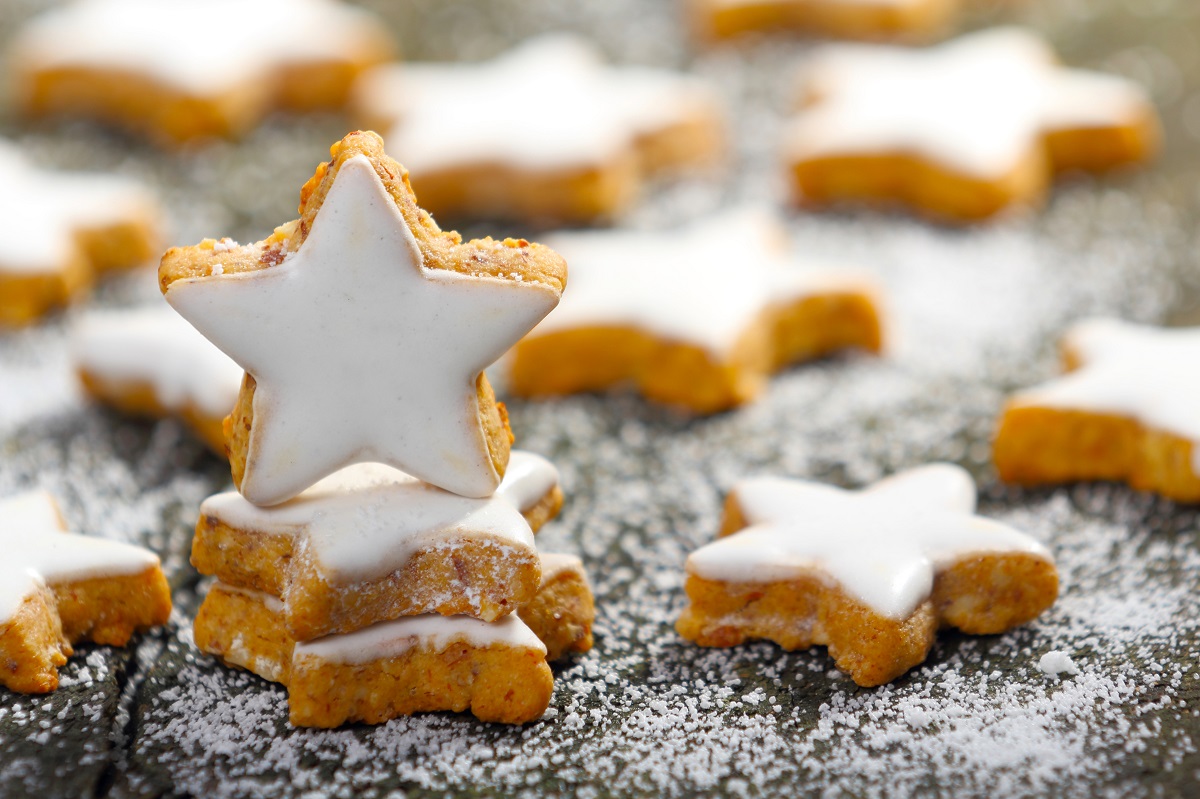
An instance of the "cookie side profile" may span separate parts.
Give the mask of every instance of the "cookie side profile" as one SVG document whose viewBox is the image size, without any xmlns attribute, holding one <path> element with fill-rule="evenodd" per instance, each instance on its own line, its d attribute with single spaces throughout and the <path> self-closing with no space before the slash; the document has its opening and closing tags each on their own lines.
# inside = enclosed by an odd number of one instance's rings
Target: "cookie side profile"
<svg viewBox="0 0 1200 799">
<path fill-rule="evenodd" d="M 517 725 L 539 718 L 548 706 L 554 680 L 546 663 L 545 648 L 516 615 L 491 623 L 460 616 L 417 616 L 381 623 L 347 635 L 331 636 L 307 643 L 298 643 L 283 625 L 278 601 L 268 595 L 216 583 L 209 592 L 194 622 L 197 648 L 288 687 L 291 724 L 298 726 L 335 727 L 354 720 L 377 724 L 397 716 L 430 711 L 470 711 L 480 720 Z"/>
<path fill-rule="evenodd" d="M 987 219 L 1016 206 L 1040 205 L 1055 173 L 1074 170 L 1101 171 L 1146 160 L 1156 152 L 1160 135 L 1157 115 L 1145 92 L 1125 78 L 1060 67 L 1051 48 L 1035 35 L 1017 28 L 1001 28 L 971 34 L 923 51 L 848 45 L 826 48 L 811 60 L 804 74 L 803 107 L 784 135 L 784 150 L 796 203 L 818 208 L 847 201 L 878 205 L 901 205 L 944 222 L 967 223 Z"/>
<path fill-rule="evenodd" d="M 417 204 L 403 167 L 385 155 L 381 139 L 371 132 L 353 132 L 332 148 L 332 161 L 322 165 L 301 192 L 300 219 L 280 228 L 265 241 L 243 246 L 207 240 L 196 246 L 168 250 L 159 268 L 160 284 L 169 303 L 246 370 L 247 375 L 226 431 L 235 486 L 252 503 L 271 506 L 287 500 L 322 478 L 352 463 L 377 460 L 462 496 L 487 497 L 498 487 L 507 463 L 512 433 L 482 370 L 556 305 L 566 281 L 566 262 L 550 249 L 518 239 L 462 241 L 457 234 L 443 232 Z"/>
<path fill-rule="evenodd" d="M 70 327 L 71 358 L 84 390 L 96 401 L 128 414 L 153 418 L 178 417 L 216 453 L 225 456 L 223 421 L 235 404 L 242 379 L 241 369 L 166 305 L 131 310 L 90 312 Z"/>
<path fill-rule="evenodd" d="M 767 216 L 750 210 L 700 219 L 687 228 L 669 233 L 559 233 L 549 240 L 572 263 L 573 285 L 562 304 L 514 348 L 509 364 L 509 389 L 518 395 L 534 397 L 602 390 L 629 382 L 648 398 L 703 414 L 719 412 L 754 399 L 764 388 L 769 375 L 787 366 L 850 347 L 879 353 L 884 342 L 877 288 L 864 277 L 805 266 L 789 261 L 781 250 L 780 228 Z"/>
<path fill-rule="evenodd" d="M 535 37 L 493 60 L 479 64 L 399 64 L 380 67 L 365 74 L 356 88 L 358 115 L 365 125 L 382 131 L 392 152 L 402 153 L 422 205 L 437 215 L 529 219 L 541 222 L 584 223 L 611 217 L 631 205 L 647 177 L 714 164 L 724 150 L 723 115 L 715 91 L 701 79 L 663 70 L 606 66 L 594 46 L 580 38 L 560 34 Z"/>
<path fill-rule="evenodd" d="M 1162 329 L 1106 319 L 1093 319 L 1072 326 L 1061 343 L 1066 376 L 1014 394 L 1005 405 L 993 444 L 993 459 L 1002 481 L 1032 486 L 1083 480 L 1119 480 L 1138 490 L 1152 491 L 1181 502 L 1200 502 L 1200 416 L 1195 409 L 1200 387 L 1191 370 L 1183 367 L 1200 353 L 1200 332 L 1193 329 Z"/>
<path fill-rule="evenodd" d="M 419 613 L 465 614 L 493 622 L 529 602 L 539 589 L 540 566 L 528 518 L 538 522 L 562 501 L 555 468 L 541 457 L 517 451 L 513 458 L 514 468 L 493 498 L 479 500 L 455 496 L 384 466 L 364 463 L 328 477 L 287 504 L 260 509 L 234 492 L 212 496 L 203 503 L 193 543 L 192 562 L 201 573 L 212 575 L 231 586 L 263 591 L 283 601 L 283 621 L 297 641 L 348 632 L 376 622 Z"/>
<path fill-rule="evenodd" d="M 522 606 L 518 612 L 521 619 L 547 647 L 547 660 L 555 661 L 571 653 L 589 652 L 593 644 L 592 627 L 595 617 L 594 597 L 582 562 L 578 557 L 560 554 L 541 553 L 541 578 L 539 591 L 530 602 Z"/>
<path fill-rule="evenodd" d="M 689 555 L 685 588 L 690 602 L 675 626 L 680 635 L 702 646 L 730 647 L 751 639 L 770 639 L 787 650 L 825 644 L 838 667 L 864 688 L 888 683 L 924 660 L 940 627 L 951 626 L 971 634 L 995 634 L 1034 619 L 1055 601 L 1059 581 L 1050 553 L 1033 539 L 1001 524 L 974 515 L 974 484 L 965 470 L 943 463 L 903 472 L 858 493 L 791 479 L 763 478 L 741 481 L 728 497 L 721 539 Z"/>
<path fill-rule="evenodd" d="M 160 246 L 162 224 L 158 204 L 148 189 L 136 182 L 116 176 L 43 170 L 30 165 L 15 147 L 0 141 L 0 177 L 6 188 L 0 195 L 0 213 L 11 231 L 0 239 L 0 326 L 27 325 L 50 311 L 65 306 L 87 292 L 99 274 L 148 263 Z"/>
<path fill-rule="evenodd" d="M 0 586 L 0 683 L 11 690 L 26 693 L 45 693 L 58 688 L 57 670 L 73 652 L 72 645 L 84 640 L 123 647 L 135 631 L 167 623 L 172 606 L 170 592 L 158 558 L 147 550 L 120 542 L 67 533 L 54 499 L 46 492 L 32 492 L 0 500 L 0 533 L 6 540 L 6 564 Z"/>
<path fill-rule="evenodd" d="M 244 134 L 272 110 L 303 111 L 344 106 L 354 79 L 364 69 L 392 58 L 395 46 L 378 19 L 360 8 L 328 0 L 174 0 L 168 4 L 143 0 L 80 0 L 40 15 L 16 34 L 10 61 L 15 78 L 15 101 L 20 112 L 30 118 L 56 117 L 87 118 L 124 128 L 163 144 L 177 145 L 209 137 L 231 137 Z"/>
<path fill-rule="evenodd" d="M 925 39 L 945 29 L 960 5 L 959 0 L 695 0 L 689 4 L 694 26 L 702 38 L 713 40 L 729 39 L 751 33 L 782 31 L 849 39 Z"/>
</svg>

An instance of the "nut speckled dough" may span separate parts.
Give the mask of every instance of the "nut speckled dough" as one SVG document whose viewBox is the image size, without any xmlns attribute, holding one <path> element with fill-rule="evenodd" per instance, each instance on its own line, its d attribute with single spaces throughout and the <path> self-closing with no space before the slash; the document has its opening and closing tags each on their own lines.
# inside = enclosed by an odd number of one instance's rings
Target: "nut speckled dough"
<svg viewBox="0 0 1200 799">
<path fill-rule="evenodd" d="M 903 206 L 947 223 L 969 223 L 993 217 L 1013 207 L 1040 205 L 1056 174 L 1075 170 L 1097 172 L 1144 161 L 1156 153 L 1160 136 L 1156 110 L 1143 89 L 1122 77 L 1060 66 L 1052 49 L 1036 35 L 1014 27 L 976 32 L 925 50 L 845 45 L 828 47 L 816 54 L 803 73 L 802 108 L 785 131 L 784 151 L 796 203 L 813 208 L 844 202 Z"/>
<path fill-rule="evenodd" d="M 595 616 L 594 598 L 581 560 L 577 557 L 559 554 L 543 553 L 541 557 L 542 576 L 539 591 L 531 601 L 519 609 L 519 616 L 547 647 L 547 660 L 554 661 L 572 652 L 588 652 L 593 645 L 592 626 Z"/>
<path fill-rule="evenodd" d="M 391 59 L 395 47 L 380 21 L 364 10 L 329 0 L 175 0 L 167 4 L 143 0 L 80 0 L 42 15 L 18 32 L 11 51 L 18 109 L 28 117 L 85 117 L 120 126 L 163 144 L 176 145 L 199 139 L 242 135 L 273 110 L 306 111 L 344 106 L 354 79 L 365 69 Z"/>
<path fill-rule="evenodd" d="M 1034 619 L 1053 603 L 1059 588 L 1055 564 L 1043 547 L 1010 529 L 972 516 L 975 489 L 966 473 L 946 465 L 934 465 L 900 474 L 859 493 L 774 478 L 741 482 L 727 498 L 718 542 L 690 556 L 685 589 L 690 602 L 675 625 L 680 635 L 702 646 L 731 647 L 752 639 L 768 639 L 789 650 L 824 644 L 840 669 L 864 688 L 888 683 L 925 660 L 939 627 L 953 627 L 970 634 L 995 634 Z M 908 533 L 927 542 L 916 545 L 926 553 L 915 560 L 904 546 Z M 875 503 L 860 520 L 847 513 L 854 503 Z M 696 559 L 708 550 L 714 554 L 707 564 Z M 928 586 L 911 575 L 927 571 Z M 893 588 L 910 581 L 915 591 Z M 797 500 L 785 498 L 798 487 Z M 908 602 L 896 599 L 909 592 Z M 737 544 L 754 539 L 741 550 Z"/>
<path fill-rule="evenodd" d="M 351 663 L 319 656 L 308 657 L 286 629 L 277 600 L 264 594 L 217 584 L 212 587 L 198 613 L 194 632 L 197 648 L 288 687 L 291 722 L 298 726 L 334 727 L 353 720 L 376 724 L 397 716 L 426 711 L 469 711 L 482 720 L 516 725 L 541 717 L 553 691 L 553 677 L 546 663 L 545 647 L 494 641 L 483 645 L 469 640 L 432 641 L 416 638 L 398 642 L 410 644 L 377 657 L 349 658 Z M 349 639 L 347 635 L 321 640 Z"/>
<path fill-rule="evenodd" d="M 134 632 L 167 623 L 172 606 L 170 592 L 158 558 L 148 551 L 125 544 L 67 533 L 52 497 L 41 491 L 0 500 L 0 537 L 13 539 L 6 548 L 0 615 L 0 683 L 11 690 L 26 693 L 46 693 L 59 687 L 57 670 L 73 652 L 72 644 L 87 640 L 106 645 L 125 646 Z"/>
<path fill-rule="evenodd" d="M 322 164 L 301 191 L 300 218 L 277 229 L 271 237 L 253 244 L 231 247 L 209 239 L 196 246 L 171 249 L 163 256 L 159 271 L 160 285 L 169 300 L 172 283 L 191 278 L 223 277 L 270 269 L 301 248 L 343 164 L 361 156 L 367 159 L 415 240 L 424 268 L 544 287 L 557 296 L 566 284 L 566 263 L 552 250 L 523 240 L 486 238 L 463 242 L 458 234 L 440 230 L 430 215 L 418 207 L 404 168 L 384 153 L 381 139 L 372 132 L 353 132 L 331 148 L 332 161 Z M 481 371 L 475 380 L 478 422 L 494 474 L 503 477 L 512 439 L 503 405 L 497 402 L 485 375 Z M 249 448 L 254 432 L 256 379 L 247 373 L 232 415 L 225 424 L 234 483 L 244 490 Z"/>
<path fill-rule="evenodd" d="M 1067 332 L 1060 345 L 1065 376 L 1014 395 L 1006 404 L 993 443 L 993 461 L 1002 480 L 1023 485 L 1037 485 L 1086 480 L 1119 480 L 1138 490 L 1153 491 L 1180 502 L 1200 502 L 1200 412 L 1196 411 L 1200 388 L 1187 364 L 1200 353 L 1200 337 L 1194 329 L 1165 330 L 1102 319 L 1080 322 Z"/>
<path fill-rule="evenodd" d="M 702 37 L 717 40 L 733 38 L 748 33 L 786 31 L 850 39 L 924 39 L 944 30 L 960 5 L 960 0 L 694 0 L 689 4 L 694 26 Z"/>
</svg>

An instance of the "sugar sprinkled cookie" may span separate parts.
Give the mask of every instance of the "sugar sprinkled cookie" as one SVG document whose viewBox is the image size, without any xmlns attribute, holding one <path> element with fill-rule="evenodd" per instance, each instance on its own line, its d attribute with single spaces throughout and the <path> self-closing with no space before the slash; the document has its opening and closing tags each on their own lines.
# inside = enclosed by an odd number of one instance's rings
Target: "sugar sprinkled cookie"
<svg viewBox="0 0 1200 799">
<path fill-rule="evenodd" d="M 1158 146 L 1157 116 L 1147 96 L 1136 84 L 1119 77 L 1059 66 L 1050 47 L 1034 34 L 1015 28 L 1000 28 L 976 33 L 924 51 L 849 45 L 828 48 L 813 59 L 805 73 L 805 106 L 785 132 L 784 149 L 797 202 L 814 207 L 845 201 L 899 203 L 945 221 L 968 222 L 985 219 L 1014 206 L 1039 203 L 1055 173 L 1070 170 L 1098 171 L 1147 159 Z"/>
<path fill-rule="evenodd" d="M 98 273 L 145 264 L 158 249 L 162 231 L 158 204 L 148 189 L 132 180 L 110 175 L 51 171 L 33 167 L 12 144 L 0 140 L 0 179 L 5 189 L 0 194 L 0 217 L 5 220 L 5 233 L 0 238 L 0 326 L 26 324 L 81 295 L 90 287 Z"/>
<path fill-rule="evenodd" d="M 825 644 L 836 664 L 861 686 L 875 686 L 891 681 L 924 660 L 940 626 L 952 626 L 971 634 L 995 634 L 1032 620 L 1052 604 L 1058 592 L 1058 576 L 1050 553 L 1034 539 L 998 522 L 975 515 L 975 486 L 968 472 L 951 464 L 932 464 L 897 474 L 859 492 L 805 481 L 770 477 L 741 480 L 727 498 L 720 539 L 688 556 L 686 587 L 690 603 L 675 626 L 682 636 L 703 646 L 727 647 L 761 637 L 790 650 Z"/>
<path fill-rule="evenodd" d="M 29 117 L 59 116 L 86 117 L 116 124 L 167 143 L 242 134 L 273 109 L 305 110 L 343 106 L 353 81 L 363 69 L 391 58 L 394 46 L 380 21 L 363 9 L 330 0 L 81 0 L 40 15 L 17 34 L 11 53 L 18 108 Z"/>
<path fill-rule="evenodd" d="M 499 485 L 508 460 L 511 433 L 482 371 L 556 306 L 566 280 L 565 261 L 550 249 L 518 239 L 462 241 L 458 234 L 441 231 L 431 217 L 417 206 L 403 167 L 384 154 L 381 139 L 370 131 L 346 135 L 301 192 L 300 219 L 281 227 L 267 240 L 244 246 L 211 240 L 165 253 L 159 270 L 160 284 L 169 303 L 248 372 L 230 423 L 228 442 L 235 484 L 250 503 L 277 505 L 346 465 L 371 461 L 382 462 L 451 492 L 470 497 L 489 497 Z"/>
<path fill-rule="evenodd" d="M 333 635 L 307 642 L 296 641 L 281 622 L 281 603 L 270 595 L 217 583 L 211 588 L 197 616 L 194 633 L 198 648 L 288 687 L 290 721 L 295 726 L 334 727 L 352 721 L 375 723 L 417 712 L 470 710 L 479 720 L 518 725 L 539 718 L 545 711 L 553 691 L 553 676 L 546 662 L 546 648 L 516 614 L 490 624 L 467 616 L 421 615 L 383 622 L 347 634 Z"/>
<path fill-rule="evenodd" d="M 864 277 L 803 266 L 787 258 L 783 230 L 771 216 L 750 208 L 696 220 L 684 229 L 662 233 L 618 232 L 562 233 L 547 238 L 571 263 L 572 284 L 561 305 L 513 350 L 510 366 L 510 390 L 526 397 L 599 390 L 628 381 L 648 398 L 709 414 L 744 403 L 761 392 L 769 374 L 787 365 L 849 347 L 879 352 L 883 338 L 876 287 Z"/>
<path fill-rule="evenodd" d="M 70 330 L 72 359 L 82 384 L 91 397 L 122 412 L 158 418 L 177 415 L 217 453 L 225 455 L 223 420 L 234 408 L 242 379 L 243 370 L 165 304 L 137 309 L 91 311 L 74 323 Z"/>
<path fill-rule="evenodd" d="M 781 30 L 851 39 L 923 38 L 944 29 L 960 5 L 960 0 L 693 0 L 690 9 L 695 25 L 702 36 L 712 39 L 726 39 L 749 33 Z"/>
<path fill-rule="evenodd" d="M 1123 480 L 1136 489 L 1154 491 L 1181 502 L 1200 502 L 1200 382 L 1192 366 L 1200 355 L 1200 329 L 1164 329 L 1107 319 L 1092 319 L 1071 327 L 1060 344 L 1068 375 L 1017 393 L 1006 404 L 994 443 L 993 458 L 1003 481 L 1031 485 L 1081 480 Z"/>
<path fill-rule="evenodd" d="M 282 599 L 282 621 L 298 640 L 352 631 L 382 620 L 424 613 L 465 614 L 493 622 L 529 602 L 539 590 L 540 564 L 533 537 L 534 527 L 556 514 L 563 501 L 556 470 L 548 461 L 531 453 L 515 451 L 502 484 L 492 498 L 478 499 L 455 496 L 381 464 L 357 464 L 333 474 L 290 501 L 270 508 L 259 508 L 235 492 L 214 495 L 202 503 L 191 560 L 201 574 L 214 575 L 228 585 L 263 591 Z"/>
<path fill-rule="evenodd" d="M 3 573 L 0 577 L 0 684 L 14 691 L 37 694 L 52 691 L 58 686 L 57 668 L 65 664 L 74 643 L 84 640 L 118 646 L 126 644 L 134 631 L 166 623 L 171 610 L 170 592 L 156 555 L 133 545 L 67 532 L 53 497 L 44 491 L 34 491 L 0 500 L 0 531 L 5 551 Z"/>
<path fill-rule="evenodd" d="M 413 184 L 422 205 L 437 215 L 461 215 L 583 222 L 614 215 L 629 206 L 646 176 L 712 162 L 722 150 L 722 117 L 714 91 L 700 79 L 663 70 L 605 65 L 593 45 L 571 36 L 557 35 L 534 38 L 492 61 L 479 64 L 403 64 L 381 67 L 365 74 L 356 88 L 356 101 L 363 124 L 382 130 L 389 148 L 411 170 Z"/>
</svg>

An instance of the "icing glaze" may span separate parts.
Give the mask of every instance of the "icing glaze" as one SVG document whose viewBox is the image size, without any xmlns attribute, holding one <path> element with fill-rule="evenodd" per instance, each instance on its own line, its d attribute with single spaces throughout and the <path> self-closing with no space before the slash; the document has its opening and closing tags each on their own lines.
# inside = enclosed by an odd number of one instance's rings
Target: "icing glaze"
<svg viewBox="0 0 1200 799">
<path fill-rule="evenodd" d="M 582 577 L 586 577 L 581 558 L 572 555 L 553 553 L 540 553 L 541 569 L 541 583 L 543 587 L 560 575 L 567 572 L 574 573 Z"/>
<path fill-rule="evenodd" d="M 515 613 L 494 622 L 486 622 L 467 616 L 443 616 L 436 614 L 424 614 L 376 624 L 351 633 L 334 635 L 295 644 L 292 661 L 298 665 L 309 659 L 327 662 L 352 664 L 399 656 L 414 648 L 438 651 L 458 641 L 480 648 L 495 645 L 526 649 L 545 655 L 545 646 Z"/>
<path fill-rule="evenodd" d="M 392 120 L 394 125 L 383 133 L 389 147 L 414 174 L 470 163 L 499 163 L 535 169 L 582 168 L 607 161 L 632 147 L 637 138 L 708 112 L 716 103 L 712 90 L 702 81 L 676 73 L 646 68 L 604 66 L 595 47 L 581 39 L 565 35 L 536 37 L 492 61 L 479 64 L 407 64 L 378 68 L 363 75 L 358 90 L 361 105 L 373 118 Z M 533 112 L 544 107 L 549 113 Z"/>
<path fill-rule="evenodd" d="M 79 230 L 103 227 L 132 219 L 155 218 L 156 203 L 148 190 L 136 182 L 110 175 L 58 172 L 36 168 L 27 162 L 12 144 L 0 140 L 0 180 L 5 188 L 0 194 L 0 218 L 5 220 L 6 235 L 0 236 L 0 271 L 16 274 L 39 274 L 57 271 L 72 258 L 76 247 L 76 235 Z"/>
<path fill-rule="evenodd" d="M 64 532 L 65 528 L 53 497 L 46 491 L 32 491 L 0 500 L 0 537 L 6 552 L 0 570 L 0 625 L 8 622 L 26 598 L 48 584 L 96 578 L 137 574 L 159 564 L 159 559 L 152 553 L 142 548 L 110 540 Z"/>
<path fill-rule="evenodd" d="M 687 560 L 687 572 L 708 580 L 757 583 L 789 580 L 822 574 L 883 616 L 905 619 L 931 594 L 935 573 L 964 558 L 980 553 L 1025 553 L 1051 560 L 1048 550 L 1032 538 L 998 522 L 974 515 L 975 491 L 971 477 L 959 467 L 948 464 L 932 464 L 901 473 L 859 492 L 805 481 L 767 477 L 743 480 L 733 488 L 748 527 L 695 551 Z"/>
<path fill-rule="evenodd" d="M 807 73 L 807 89 L 818 101 L 795 118 L 785 137 L 785 149 L 793 162 L 845 154 L 908 152 L 969 175 L 995 180 L 1005 176 L 1036 148 L 1048 131 L 1135 123 L 1146 115 L 1149 101 L 1138 86 L 1122 78 L 1056 66 L 1054 52 L 1037 36 L 1016 28 L 1000 28 L 972 34 L 927 50 L 847 45 L 826 48 L 814 58 Z"/>
<path fill-rule="evenodd" d="M 477 376 L 557 304 L 556 292 L 544 285 L 425 267 L 415 238 L 367 158 L 359 154 L 343 163 L 301 248 L 279 265 L 252 272 L 175 281 L 165 293 L 170 304 L 257 380 L 254 416 L 241 492 L 253 503 L 266 506 L 283 502 L 346 465 L 369 461 L 383 462 L 464 497 L 489 497 L 501 482 L 486 448 L 475 388 Z"/>
<path fill-rule="evenodd" d="M 533 533 L 520 513 L 535 504 L 557 484 L 557 471 L 548 461 L 532 453 L 513 451 L 508 472 L 496 493 L 488 499 L 467 498 L 444 491 L 382 464 L 359 464 L 340 470 L 283 504 L 265 508 L 253 504 L 234 491 L 206 498 L 200 512 L 236 529 L 280 535 L 304 535 L 328 581 L 343 584 L 381 577 L 403 567 L 418 549 L 465 535 L 493 538 L 515 549 L 531 552 L 535 549 Z"/>
<path fill-rule="evenodd" d="M 76 367 L 102 380 L 120 384 L 145 384 L 151 386 L 159 403 L 168 410 L 177 411 L 193 406 L 213 418 L 223 417 L 234 407 L 243 373 L 237 365 L 169 307 L 164 304 L 134 310 L 89 312 L 76 322 L 71 328 L 71 351 Z"/>
<path fill-rule="evenodd" d="M 20 32 L 14 44 L 23 68 L 37 70 L 72 68 L 116 70 L 151 76 L 156 82 L 199 97 L 224 93 L 246 82 L 265 80 L 270 72 L 292 63 L 353 60 L 364 40 L 377 40 L 377 19 L 360 9 L 327 0 L 82 0 L 41 15 Z"/>
<path fill-rule="evenodd" d="M 1166 329 L 1137 325 L 1113 319 L 1092 319 L 1073 325 L 1064 338 L 1064 346 L 1079 359 L 1079 368 L 1059 378 L 1016 394 L 1011 401 L 1014 406 L 1041 406 L 1088 411 L 1136 419 L 1142 424 L 1192 441 L 1192 469 L 1200 474 L 1200 377 L 1190 366 L 1200 355 L 1200 328 Z"/>
<path fill-rule="evenodd" d="M 546 242 L 570 263 L 570 288 L 557 308 L 535 329 L 534 335 L 592 326 L 636 328 L 667 339 L 697 346 L 719 358 L 728 354 L 751 324 L 771 305 L 793 302 L 807 296 L 842 290 L 874 291 L 866 278 L 832 272 L 794 262 L 787 255 L 782 227 L 773 217 L 756 209 L 742 209 L 698 220 L 680 230 L 664 233 L 620 232 L 577 232 L 548 235 Z"/>
</svg>

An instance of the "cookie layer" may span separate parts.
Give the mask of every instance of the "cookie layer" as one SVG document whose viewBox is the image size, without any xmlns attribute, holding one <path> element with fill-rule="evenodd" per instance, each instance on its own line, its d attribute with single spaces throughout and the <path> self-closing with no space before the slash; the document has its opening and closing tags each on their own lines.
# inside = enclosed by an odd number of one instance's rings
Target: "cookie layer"
<svg viewBox="0 0 1200 799">
<path fill-rule="evenodd" d="M 288 687 L 291 724 L 298 726 L 335 727 L 348 722 L 380 723 L 397 716 L 430 711 L 470 711 L 481 720 L 518 725 L 541 717 L 553 691 L 553 678 L 545 659 L 546 649 L 516 615 L 491 623 L 465 617 L 419 616 L 377 624 L 354 633 L 327 637 L 307 643 L 297 643 L 282 624 L 277 601 L 266 595 L 217 584 L 211 589 L 196 617 L 194 636 L 198 648 Z"/>
<path fill-rule="evenodd" d="M 333 147 L 331 163 L 323 164 L 301 193 L 301 218 L 254 245 L 232 246 L 208 240 L 194 247 L 172 249 L 163 256 L 159 280 L 169 303 L 248 372 L 230 422 L 228 442 L 235 483 L 249 501 L 265 506 L 281 503 L 338 469 L 356 462 L 379 461 L 463 496 L 488 497 L 500 483 L 508 458 L 511 433 L 482 371 L 556 305 L 566 279 L 565 262 L 549 249 L 520 240 L 462 242 L 458 234 L 444 233 L 416 204 L 403 168 L 384 154 L 381 140 L 372 133 L 355 132 Z"/>
<path fill-rule="evenodd" d="M 514 348 L 510 364 L 510 389 L 521 396 L 540 396 L 599 390 L 629 382 L 653 400 L 685 407 L 696 413 L 713 413 L 744 403 L 761 393 L 770 374 L 789 365 L 853 346 L 878 353 L 883 336 L 876 288 L 867 278 L 798 264 L 787 259 L 781 227 L 769 215 L 745 210 L 698 220 L 685 229 L 667 233 L 559 233 L 549 240 L 572 263 L 572 286 L 559 307 Z"/>
<path fill-rule="evenodd" d="M 748 639 L 765 638 L 790 649 L 826 644 L 838 665 L 863 687 L 885 684 L 924 660 L 938 627 L 951 626 L 972 634 L 995 634 L 1038 617 L 1057 597 L 1058 579 L 1051 555 L 1038 542 L 1004 525 L 974 515 L 975 491 L 971 477 L 956 465 L 934 464 L 898 474 L 864 491 L 852 492 L 797 480 L 760 478 L 739 482 L 727 499 L 721 539 L 688 556 L 686 589 L 690 603 L 675 626 L 682 636 L 704 646 L 734 646 Z"/>
<path fill-rule="evenodd" d="M 170 592 L 157 557 L 147 550 L 119 542 L 67 533 L 53 498 L 45 492 L 32 492 L 0 500 L 0 534 L 5 538 L 6 552 L 0 591 L 0 684 L 16 692 L 37 693 L 52 691 L 58 686 L 57 670 L 73 652 L 72 644 L 84 640 L 123 647 L 134 631 L 166 623 L 172 606 Z"/>
<path fill-rule="evenodd" d="M 588 579 L 581 560 L 574 556 L 542 552 L 541 557 L 541 580 L 538 592 L 530 602 L 519 609 L 519 617 L 547 647 L 547 660 L 554 661 L 572 652 L 586 652 L 592 648 L 592 626 L 595 616 L 594 600 Z"/>
<path fill-rule="evenodd" d="M 923 39 L 944 29 L 960 5 L 959 0 L 695 0 L 690 4 L 694 23 L 703 37 L 711 39 L 726 39 L 757 32 L 786 31 L 851 39 Z"/>
<path fill-rule="evenodd" d="M 592 44 L 575 37 L 556 35 L 532 39 L 494 60 L 480 64 L 407 64 L 382 67 L 364 75 L 355 92 L 363 124 L 382 130 L 392 152 L 402 153 L 422 205 L 438 215 L 465 215 L 579 222 L 610 216 L 629 206 L 647 176 L 713 162 L 722 151 L 722 115 L 714 91 L 700 79 L 662 70 L 606 66 Z"/>
<path fill-rule="evenodd" d="M 555 468 L 537 455 L 515 452 L 513 467 L 495 496 L 482 500 L 455 496 L 389 468 L 371 464 L 354 466 L 325 479 L 287 504 L 261 509 L 234 492 L 212 496 L 202 504 L 191 557 L 200 573 L 214 575 L 229 585 L 267 592 L 283 600 L 283 616 L 290 633 L 298 640 L 351 631 L 382 620 L 423 613 L 466 614 L 492 622 L 530 601 L 539 589 L 540 568 L 529 520 L 540 521 L 555 514 L 562 501 Z"/>
<path fill-rule="evenodd" d="M 796 200 L 808 206 L 822 206 L 843 201 L 902 204 L 945 221 L 968 222 L 989 218 L 1013 206 L 1039 204 L 1055 172 L 1070 170 L 1100 171 L 1148 159 L 1156 149 L 1159 135 L 1156 112 L 1143 90 L 1124 78 L 1058 66 L 1052 49 L 1031 32 L 1006 28 L 975 33 L 925 51 L 845 46 L 828 48 L 813 59 L 804 75 L 805 106 L 787 130 L 784 147 Z"/>
<path fill-rule="evenodd" d="M 1200 331 L 1193 329 L 1162 329 L 1107 319 L 1094 319 L 1074 325 L 1062 339 L 1062 354 L 1068 375 L 1013 395 L 1005 407 L 994 442 L 993 459 L 1002 480 L 1029 485 L 1085 480 L 1116 480 L 1184 502 L 1200 502 L 1200 414 L 1197 410 L 1200 384 L 1187 366 L 1200 352 Z"/>
</svg>

